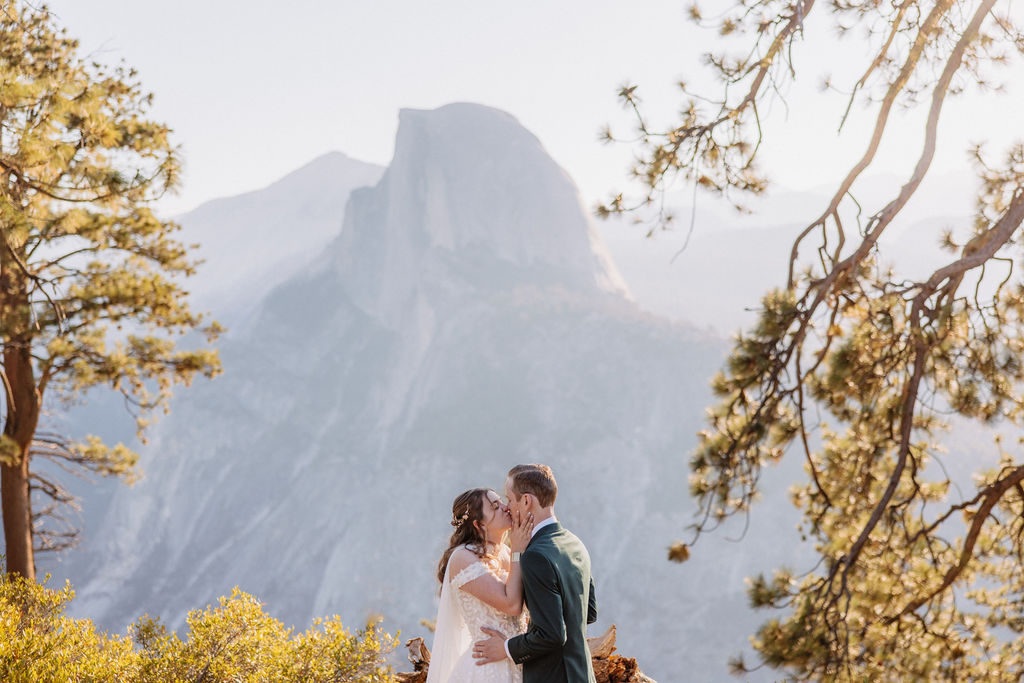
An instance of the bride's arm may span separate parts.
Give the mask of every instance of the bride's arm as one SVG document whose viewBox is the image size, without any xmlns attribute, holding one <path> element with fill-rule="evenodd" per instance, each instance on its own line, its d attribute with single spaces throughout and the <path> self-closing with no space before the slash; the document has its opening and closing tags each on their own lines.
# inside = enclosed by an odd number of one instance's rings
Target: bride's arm
<svg viewBox="0 0 1024 683">
<path fill-rule="evenodd" d="M 517 560 L 510 564 L 507 580 L 502 582 L 488 572 L 463 584 L 459 587 L 483 602 L 504 613 L 514 616 L 521 615 L 523 608 L 523 591 L 520 564 Z M 523 522 L 514 519 L 510 542 L 512 552 L 522 552 L 528 544 L 533 525 L 532 521 Z M 456 576 L 462 569 L 479 560 L 472 552 L 463 547 L 453 553 L 449 561 L 449 576 Z"/>
<path fill-rule="evenodd" d="M 507 580 L 503 583 L 488 571 L 460 586 L 460 588 L 478 599 L 503 613 L 515 616 L 521 615 L 523 607 L 521 574 L 518 561 L 511 564 Z M 460 571 L 454 552 L 451 561 L 453 570 Z M 473 562 L 478 559 L 473 555 Z"/>
</svg>

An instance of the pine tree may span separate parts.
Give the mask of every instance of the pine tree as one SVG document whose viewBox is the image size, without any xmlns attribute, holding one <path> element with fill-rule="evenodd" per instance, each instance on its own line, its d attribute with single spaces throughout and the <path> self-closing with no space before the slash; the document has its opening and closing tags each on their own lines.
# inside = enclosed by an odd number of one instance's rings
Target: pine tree
<svg viewBox="0 0 1024 683">
<path fill-rule="evenodd" d="M 724 88 L 716 94 L 690 97 L 671 129 L 653 130 L 634 85 L 619 94 L 638 116 L 640 160 L 634 171 L 644 188 L 635 199 L 619 194 L 598 212 L 607 215 L 649 205 L 679 178 L 734 199 L 763 190 L 767 179 L 758 164 L 759 142 L 773 133 L 758 113 L 797 77 L 801 35 L 833 30 L 863 42 L 863 74 L 848 91 L 849 104 L 864 105 L 875 121 L 862 155 L 793 243 L 787 281 L 764 298 L 757 325 L 738 337 L 724 370 L 712 382 L 719 400 L 691 461 L 691 492 L 699 504 L 697 537 L 733 514 L 751 514 L 762 468 L 791 454 L 804 459 L 807 479 L 797 484 L 792 498 L 803 513 L 803 528 L 822 560 L 800 576 L 787 571 L 751 580 L 751 604 L 782 610 L 759 630 L 753 643 L 763 661 L 799 680 L 1020 680 L 1024 664 L 1024 455 L 1004 453 L 999 466 L 957 486 L 936 465 L 942 432 L 952 419 L 1018 425 L 1024 422 L 1024 286 L 1014 261 L 1024 234 L 1024 146 L 1014 146 L 999 165 L 972 148 L 981 183 L 973 224 L 960 226 L 960 244 L 940 224 L 932 238 L 946 244 L 949 261 L 923 278 L 905 277 L 886 266 L 881 238 L 922 183 L 936 153 L 942 108 L 951 96 L 967 96 L 1024 52 L 1024 37 L 1010 19 L 1011 3 L 1000 0 L 739 0 L 708 21 L 695 6 L 691 17 L 745 43 L 741 56 L 708 55 L 707 62 Z M 875 160 L 896 107 L 926 108 L 922 146 L 914 169 L 887 202 L 873 209 L 855 202 L 859 179 Z M 681 543 L 672 552 L 683 559 L 689 548 Z M 825 156 L 805 163 L 829 164 Z"/>
<path fill-rule="evenodd" d="M 22 2 L 4 1 L 0 3 L 0 332 L 3 434 L 0 438 L 0 490 L 8 572 L 33 579 L 35 546 L 55 547 L 62 539 L 45 535 L 35 539 L 34 528 L 54 504 L 67 500 L 66 491 L 32 467 L 34 458 L 45 457 L 105 475 L 130 475 L 137 456 L 123 445 L 109 446 L 93 435 L 75 439 L 39 430 L 43 408 L 103 384 L 121 392 L 134 408 L 140 431 L 155 408 L 165 407 L 173 383 L 216 374 L 220 365 L 214 350 L 178 350 L 174 337 L 199 329 L 211 340 L 219 330 L 189 309 L 181 283 L 196 268 L 185 247 L 173 238 L 178 225 L 158 218 L 151 209 L 152 202 L 177 185 L 180 168 L 178 151 L 170 142 L 170 128 L 146 118 L 153 97 L 142 90 L 135 71 L 121 65 L 111 67 L 80 57 L 77 43 L 58 28 L 48 10 Z M 38 499 L 44 507 L 32 509 Z"/>
</svg>

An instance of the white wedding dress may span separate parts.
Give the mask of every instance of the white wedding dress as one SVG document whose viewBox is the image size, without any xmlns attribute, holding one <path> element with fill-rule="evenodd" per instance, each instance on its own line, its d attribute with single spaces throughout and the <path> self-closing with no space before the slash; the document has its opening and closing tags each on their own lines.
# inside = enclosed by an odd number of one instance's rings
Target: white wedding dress
<svg viewBox="0 0 1024 683">
<path fill-rule="evenodd" d="M 522 668 L 507 658 L 494 663 L 478 666 L 472 656 L 472 643 L 488 637 L 480 628 L 487 627 L 500 631 L 507 638 L 525 632 L 527 621 L 526 609 L 521 616 L 506 615 L 460 588 L 466 584 L 488 572 L 504 583 L 508 573 L 501 568 L 507 564 L 509 550 L 502 545 L 499 558 L 490 561 L 478 560 L 467 566 L 452 577 L 446 572 L 442 589 L 428 674 L 427 683 L 522 683 Z"/>
</svg>

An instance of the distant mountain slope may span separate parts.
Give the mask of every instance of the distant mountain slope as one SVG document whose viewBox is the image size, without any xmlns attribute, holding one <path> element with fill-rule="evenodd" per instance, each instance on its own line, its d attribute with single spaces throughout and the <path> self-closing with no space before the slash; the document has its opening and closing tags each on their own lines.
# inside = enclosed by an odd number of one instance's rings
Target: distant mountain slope
<svg viewBox="0 0 1024 683">
<path fill-rule="evenodd" d="M 827 206 L 829 188 L 803 192 L 770 189 L 765 197 L 747 200 L 751 213 L 739 214 L 712 196 L 701 195 L 691 228 L 691 208 L 674 209 L 676 218 L 668 231 L 657 231 L 649 238 L 643 237 L 652 224 L 634 225 L 631 217 L 599 222 L 598 226 L 635 300 L 647 311 L 710 328 L 725 336 L 754 323 L 761 298 L 770 289 L 784 286 L 793 239 Z M 894 223 L 886 231 L 880 243 L 883 262 L 894 265 L 905 275 L 919 277 L 949 260 L 949 255 L 941 250 L 939 235 L 950 228 L 962 241 L 972 228 L 972 185 L 960 175 L 928 177 Z M 863 206 L 863 219 L 890 200 L 903 181 L 892 175 L 865 178 L 857 198 Z M 814 258 L 813 239 L 805 244 L 801 257 Z M 856 221 L 850 216 L 851 230 L 855 230 Z"/>
<path fill-rule="evenodd" d="M 210 201 L 179 218 L 182 229 L 179 239 L 186 244 L 198 244 L 203 263 L 195 276 L 189 278 L 186 283 L 196 310 L 212 312 L 214 318 L 230 326 L 257 303 L 271 288 L 287 279 L 316 256 L 339 232 L 346 203 L 352 190 L 376 184 L 385 169 L 381 167 L 352 159 L 338 151 L 321 156 L 265 188 L 237 196 Z"/>
<path fill-rule="evenodd" d="M 212 200 L 175 219 L 182 227 L 177 239 L 186 245 L 198 245 L 193 257 L 202 260 L 195 274 L 184 282 L 193 310 L 206 313 L 230 329 L 242 324 L 266 293 L 307 265 L 339 234 L 347 201 L 353 189 L 377 183 L 385 169 L 332 151 L 315 159 L 264 188 L 236 196 Z M 134 423 L 120 394 L 100 389 L 93 390 L 80 404 L 54 406 L 43 419 L 47 425 L 78 439 L 87 434 L 100 434 L 110 443 L 125 442 L 138 449 Z M 62 575 L 80 575 L 82 563 L 87 563 L 94 534 L 104 518 L 110 498 L 123 484 L 111 479 L 85 480 L 70 476 L 54 467 L 53 475 L 85 503 L 75 522 L 83 529 L 81 547 L 58 557 L 43 555 L 38 559 L 43 569 Z M 194 341 L 188 336 L 181 342 L 187 346 Z M 188 390 L 178 389 L 184 397 Z"/>
</svg>

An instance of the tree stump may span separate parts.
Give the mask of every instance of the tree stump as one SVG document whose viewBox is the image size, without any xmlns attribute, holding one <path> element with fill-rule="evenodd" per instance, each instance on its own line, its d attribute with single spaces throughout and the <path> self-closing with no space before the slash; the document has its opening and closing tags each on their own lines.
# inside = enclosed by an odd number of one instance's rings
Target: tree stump
<svg viewBox="0 0 1024 683">
<path fill-rule="evenodd" d="M 605 633 L 598 637 L 588 639 L 595 676 L 597 683 L 657 683 L 641 672 L 635 659 L 615 654 L 616 626 L 612 625 Z M 401 683 L 425 683 L 430 659 L 430 653 L 422 638 L 417 637 L 406 642 L 409 652 L 409 659 L 413 666 L 413 672 L 397 674 L 397 680 Z"/>
<path fill-rule="evenodd" d="M 413 666 L 414 671 L 410 673 L 401 673 L 397 674 L 397 680 L 401 683 L 425 683 L 427 675 L 430 659 L 430 651 L 426 646 L 423 638 L 417 637 L 406 642 L 409 652 L 408 657 Z"/>
</svg>

